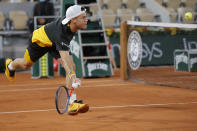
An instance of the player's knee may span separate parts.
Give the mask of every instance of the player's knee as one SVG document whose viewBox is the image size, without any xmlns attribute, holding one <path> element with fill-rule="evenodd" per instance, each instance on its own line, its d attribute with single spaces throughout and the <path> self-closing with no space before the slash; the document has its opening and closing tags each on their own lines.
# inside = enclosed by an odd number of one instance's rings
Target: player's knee
<svg viewBox="0 0 197 131">
<path fill-rule="evenodd" d="M 31 69 L 29 68 L 33 65 L 31 63 L 27 63 L 27 61 L 24 65 L 24 67 L 26 70 Z"/>
<path fill-rule="evenodd" d="M 30 69 L 30 66 L 26 65 L 25 64 L 25 68 L 26 70 Z"/>
</svg>

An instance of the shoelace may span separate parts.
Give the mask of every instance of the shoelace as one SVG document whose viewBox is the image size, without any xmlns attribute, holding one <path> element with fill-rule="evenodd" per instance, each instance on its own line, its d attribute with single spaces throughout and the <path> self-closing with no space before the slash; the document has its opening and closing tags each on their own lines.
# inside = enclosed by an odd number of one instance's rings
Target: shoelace
<svg viewBox="0 0 197 131">
<path fill-rule="evenodd" d="M 83 104 L 83 101 L 81 100 L 77 101 L 79 100 L 75 100 L 74 103 L 78 103 Z"/>
</svg>

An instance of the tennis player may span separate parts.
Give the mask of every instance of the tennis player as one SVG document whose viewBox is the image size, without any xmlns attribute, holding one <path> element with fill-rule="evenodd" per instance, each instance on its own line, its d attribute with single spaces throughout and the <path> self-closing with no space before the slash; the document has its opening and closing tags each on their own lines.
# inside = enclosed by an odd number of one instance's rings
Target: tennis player
<svg viewBox="0 0 197 131">
<path fill-rule="evenodd" d="M 80 82 L 80 81 L 76 76 L 75 69 L 75 65 L 73 61 L 69 46 L 70 42 L 77 31 L 81 29 L 86 29 L 87 27 L 87 23 L 86 10 L 85 8 L 78 5 L 73 5 L 68 8 L 66 12 L 66 16 L 63 17 L 58 19 L 57 20 L 43 26 L 33 32 L 31 44 L 28 46 L 24 55 L 24 58 L 18 58 L 14 60 L 10 59 L 11 58 L 6 59 L 6 69 L 5 74 L 8 79 L 12 82 L 15 80 L 15 70 L 20 69 L 28 69 L 42 56 L 46 53 L 48 52 L 60 62 L 63 66 L 67 74 L 66 75 L 66 86 L 71 89 L 72 83 Z M 70 115 L 76 114 L 79 112 L 86 112 L 89 110 L 89 106 L 86 104 L 84 104 L 80 101 L 75 100 L 75 101 L 70 103 L 70 105 L 68 109 L 68 114 L 72 114 Z"/>
</svg>

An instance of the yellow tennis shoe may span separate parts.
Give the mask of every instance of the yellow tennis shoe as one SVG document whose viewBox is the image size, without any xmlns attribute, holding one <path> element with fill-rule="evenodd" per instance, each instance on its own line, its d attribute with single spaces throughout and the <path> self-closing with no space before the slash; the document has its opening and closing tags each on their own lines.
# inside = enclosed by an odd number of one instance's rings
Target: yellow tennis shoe
<svg viewBox="0 0 197 131">
<path fill-rule="evenodd" d="M 83 104 L 82 101 L 78 101 L 76 100 L 71 104 L 69 105 L 68 110 L 68 114 L 71 115 L 75 115 L 79 113 L 84 113 L 88 111 L 89 109 L 89 105 L 87 104 Z"/>
<path fill-rule="evenodd" d="M 13 60 L 9 58 L 7 59 L 6 60 L 5 66 L 6 66 L 5 74 L 9 81 L 13 82 L 15 79 L 15 71 L 10 71 L 8 68 L 8 66 Z"/>
</svg>

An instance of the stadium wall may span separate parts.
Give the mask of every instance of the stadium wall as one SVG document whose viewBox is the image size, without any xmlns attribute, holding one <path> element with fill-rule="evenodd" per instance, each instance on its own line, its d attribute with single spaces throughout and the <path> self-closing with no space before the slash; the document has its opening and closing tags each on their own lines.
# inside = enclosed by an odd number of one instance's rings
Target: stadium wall
<svg viewBox="0 0 197 131">
<path fill-rule="evenodd" d="M 150 66 L 157 65 L 155 66 L 166 65 L 173 65 L 174 63 L 174 58 L 173 54 L 176 49 L 184 50 L 197 49 L 197 39 L 196 34 L 194 31 L 193 33 L 186 31 L 176 32 L 178 33 L 174 35 L 170 34 L 167 30 L 167 32 L 152 32 L 146 33 L 148 32 L 140 33 L 142 38 L 143 45 L 142 66 Z M 113 49 L 112 47 L 116 62 L 119 68 L 120 65 L 120 39 L 120 35 L 110 36 L 110 42 L 114 48 Z"/>
</svg>

